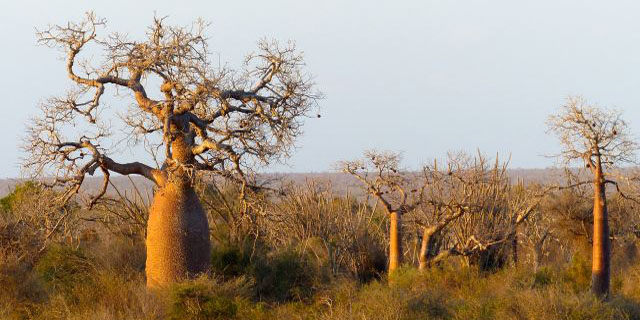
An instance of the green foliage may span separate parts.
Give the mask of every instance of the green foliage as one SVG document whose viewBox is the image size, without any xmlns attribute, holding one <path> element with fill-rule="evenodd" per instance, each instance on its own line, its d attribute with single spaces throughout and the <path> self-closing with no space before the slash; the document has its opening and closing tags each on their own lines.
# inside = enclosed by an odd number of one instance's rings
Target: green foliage
<svg viewBox="0 0 640 320">
<path fill-rule="evenodd" d="M 235 317 L 237 311 L 237 307 L 233 300 L 227 297 L 217 294 L 211 284 L 204 281 L 198 281 L 196 282 L 189 282 L 178 285 L 173 289 L 172 296 L 172 305 L 170 314 L 170 318 L 177 320 L 222 319 L 229 319 Z"/>
<path fill-rule="evenodd" d="M 537 288 L 541 288 L 547 286 L 551 284 L 553 279 L 553 273 L 550 269 L 545 267 L 538 270 L 534 273 L 533 278 L 533 287 Z"/>
<path fill-rule="evenodd" d="M 10 193 L 4 197 L 0 199 L 0 208 L 3 212 L 8 213 L 12 212 L 16 204 L 24 200 L 25 198 L 38 193 L 42 189 L 39 185 L 32 181 L 27 181 L 20 184 L 16 185 L 15 189 Z"/>
<path fill-rule="evenodd" d="M 35 271 L 46 284 L 51 291 L 56 291 L 68 293 L 77 285 L 82 283 L 91 282 L 93 268 L 91 263 L 82 250 L 60 245 L 52 245 L 46 252 L 37 263 L 35 267 Z"/>
<path fill-rule="evenodd" d="M 308 257 L 292 249 L 288 249 L 268 254 L 260 247 L 251 260 L 251 248 L 227 245 L 219 245 L 212 250 L 212 270 L 215 275 L 228 279 L 244 275 L 252 278 L 255 283 L 255 291 L 258 297 L 269 300 L 278 301 L 301 300 L 307 298 L 313 293 L 314 281 L 318 275 L 318 268 L 312 264 Z"/>
<path fill-rule="evenodd" d="M 253 264 L 250 271 L 255 279 L 257 292 L 260 297 L 281 301 L 294 299 L 299 300 L 309 297 L 313 291 L 314 270 L 305 256 L 291 250 L 286 250 L 282 252 L 278 252 L 264 260 L 260 260 Z"/>
<path fill-rule="evenodd" d="M 212 270 L 214 274 L 223 276 L 224 277 L 234 277 L 248 272 L 248 269 L 251 263 L 249 258 L 251 253 L 246 251 L 249 251 L 238 246 L 226 245 L 219 245 L 214 247 L 211 257 L 212 263 Z"/>
<path fill-rule="evenodd" d="M 590 286 L 591 278 L 591 266 L 590 261 L 586 259 L 580 254 L 575 254 L 572 258 L 570 264 L 565 273 L 565 281 L 571 284 L 572 288 L 576 292 L 587 290 Z"/>
</svg>

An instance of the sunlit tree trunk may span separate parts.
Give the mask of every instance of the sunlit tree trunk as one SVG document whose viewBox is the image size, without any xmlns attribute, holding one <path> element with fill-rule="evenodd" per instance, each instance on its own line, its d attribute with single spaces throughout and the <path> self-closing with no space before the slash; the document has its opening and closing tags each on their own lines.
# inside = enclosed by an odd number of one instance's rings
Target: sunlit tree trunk
<svg viewBox="0 0 640 320">
<path fill-rule="evenodd" d="M 594 186 L 594 203 L 593 214 L 594 222 L 593 243 L 592 266 L 592 280 L 591 287 L 593 293 L 599 296 L 608 296 L 610 279 L 610 246 L 609 237 L 608 216 L 605 189 L 605 182 L 602 170 L 601 159 L 597 156 L 595 165 Z"/>
<path fill-rule="evenodd" d="M 401 214 L 396 211 L 390 213 L 390 234 L 389 263 L 389 267 L 388 271 L 390 276 L 395 270 L 397 270 L 402 262 L 402 245 Z"/>
<path fill-rule="evenodd" d="M 156 192 L 150 210 L 146 242 L 147 252 L 146 267 L 147 285 L 151 287 L 159 287 L 193 277 L 203 273 L 208 273 L 210 268 L 211 246 L 210 242 L 208 221 L 199 199 L 193 187 L 193 178 L 183 169 L 179 167 L 170 170 L 167 181 Z M 182 163 L 190 163 L 192 155 L 189 151 L 189 142 L 182 139 L 177 139 L 173 144 L 173 159 Z"/>
</svg>

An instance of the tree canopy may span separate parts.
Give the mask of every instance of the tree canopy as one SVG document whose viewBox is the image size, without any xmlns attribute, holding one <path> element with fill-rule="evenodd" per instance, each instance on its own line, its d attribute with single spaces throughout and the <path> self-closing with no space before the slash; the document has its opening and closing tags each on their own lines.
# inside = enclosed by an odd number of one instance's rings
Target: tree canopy
<svg viewBox="0 0 640 320">
<path fill-rule="evenodd" d="M 77 193 L 85 177 L 99 170 L 104 174 L 103 189 L 94 198 L 92 203 L 105 193 L 111 172 L 141 175 L 161 185 L 176 172 L 192 174 L 199 171 L 220 175 L 247 184 L 247 174 L 254 165 L 266 165 L 287 155 L 295 140 L 301 133 L 303 119 L 314 114 L 317 99 L 321 97 L 310 75 L 304 71 L 304 58 L 292 42 L 284 44 L 268 40 L 258 41 L 258 51 L 247 56 L 241 69 L 235 70 L 212 62 L 209 42 L 205 34 L 207 24 L 200 19 L 188 26 L 170 26 L 164 18 L 154 18 L 143 39 L 137 40 L 118 32 L 102 33 L 108 22 L 90 12 L 81 22 L 50 26 L 36 33 L 40 44 L 59 49 L 65 54 L 67 73 L 73 84 L 66 94 L 47 99 L 41 106 L 42 113 L 31 123 L 25 149 L 30 155 L 23 164 L 28 174 L 37 177 L 54 177 L 53 185 L 69 187 L 66 198 Z M 123 148 L 106 147 L 113 138 L 113 123 L 104 110 L 108 108 L 104 96 L 120 96 L 130 103 L 129 109 L 118 106 L 120 122 L 124 124 L 128 141 L 134 145 L 143 143 L 158 165 L 152 166 L 138 162 L 122 163 L 116 157 Z M 101 60 L 80 57 L 84 52 L 92 53 L 99 49 Z"/>
</svg>

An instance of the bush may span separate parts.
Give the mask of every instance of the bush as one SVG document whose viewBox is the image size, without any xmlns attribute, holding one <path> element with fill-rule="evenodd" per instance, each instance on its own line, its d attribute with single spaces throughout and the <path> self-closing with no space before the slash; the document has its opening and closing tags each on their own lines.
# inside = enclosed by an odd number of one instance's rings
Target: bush
<svg viewBox="0 0 640 320">
<path fill-rule="evenodd" d="M 305 256 L 290 250 L 286 250 L 276 253 L 265 260 L 259 260 L 254 263 L 250 271 L 256 282 L 256 288 L 259 297 L 279 301 L 294 300 L 301 300 L 309 297 L 313 293 L 315 273 L 309 261 Z"/>
<path fill-rule="evenodd" d="M 249 246 L 242 248 L 230 245 L 221 245 L 214 248 L 212 252 L 212 270 L 215 275 L 220 276 L 226 281 L 241 276 L 247 276 L 253 279 L 255 285 L 255 293 L 259 299 L 275 301 L 303 300 L 311 296 L 321 269 L 314 266 L 308 257 L 292 249 L 286 249 L 269 253 L 264 252 L 264 248 L 259 247 L 252 260 Z"/>
<path fill-rule="evenodd" d="M 50 291 L 60 292 L 69 294 L 76 285 L 92 281 L 93 277 L 92 273 L 93 267 L 90 261 L 81 250 L 61 245 L 51 245 L 37 263 L 35 267 L 36 272 L 46 284 Z"/>
<path fill-rule="evenodd" d="M 41 189 L 35 182 L 31 181 L 27 181 L 17 185 L 11 193 L 0 199 L 0 209 L 5 213 L 10 213 L 14 210 L 16 205 L 28 198 L 39 193 Z"/>
<path fill-rule="evenodd" d="M 171 319 L 181 320 L 192 319 L 228 319 L 236 316 L 237 307 L 233 301 L 229 298 L 217 295 L 209 286 L 203 283 L 187 283 L 176 287 L 174 290 L 172 300 Z"/>
<path fill-rule="evenodd" d="M 534 278 L 533 283 L 533 287 L 536 288 L 541 288 L 551 284 L 552 283 L 553 275 L 552 271 L 548 268 L 542 268 L 540 269 L 534 273 L 533 278 Z"/>
<path fill-rule="evenodd" d="M 564 280 L 570 284 L 575 292 L 578 292 L 586 290 L 590 287 L 591 277 L 591 268 L 590 261 L 586 259 L 580 254 L 575 254 L 572 258 L 571 262 L 569 266 L 565 272 Z"/>
<path fill-rule="evenodd" d="M 238 305 L 242 305 L 246 308 L 250 304 L 248 298 L 252 289 L 253 283 L 242 276 L 230 281 L 222 282 L 214 278 L 201 277 L 195 280 L 182 283 L 171 287 L 170 310 L 169 314 L 171 319 L 230 319 L 236 317 L 238 310 Z"/>
<path fill-rule="evenodd" d="M 248 269 L 251 263 L 249 258 L 250 254 L 246 250 L 242 250 L 239 246 L 225 245 L 214 246 L 211 257 L 212 265 L 212 270 L 216 275 L 220 275 L 226 278 L 229 277 L 233 277 L 248 273 Z"/>
</svg>

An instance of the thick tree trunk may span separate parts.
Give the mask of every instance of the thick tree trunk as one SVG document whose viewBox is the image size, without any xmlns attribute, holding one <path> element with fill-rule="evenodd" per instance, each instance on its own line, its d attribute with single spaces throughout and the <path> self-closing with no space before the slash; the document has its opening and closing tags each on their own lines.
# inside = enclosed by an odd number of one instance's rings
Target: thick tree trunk
<svg viewBox="0 0 640 320">
<path fill-rule="evenodd" d="M 610 247 L 609 238 L 608 215 L 606 202 L 605 185 L 600 162 L 599 160 L 596 165 L 596 172 L 594 182 L 594 201 L 593 216 L 594 220 L 593 241 L 592 268 L 592 280 L 591 287 L 592 291 L 595 295 L 603 297 L 608 295 L 609 291 L 610 277 Z"/>
<path fill-rule="evenodd" d="M 396 269 L 400 267 L 402 260 L 402 247 L 401 243 L 402 239 L 401 226 L 401 214 L 398 212 L 392 212 L 390 215 L 390 237 L 389 260 L 389 266 L 388 271 L 390 276 Z"/>
<path fill-rule="evenodd" d="M 147 283 L 148 287 L 159 287 L 193 277 L 200 274 L 209 272 L 211 250 L 208 221 L 198 198 L 191 184 L 185 181 L 176 181 L 170 180 L 156 192 L 150 210 L 147 232 L 146 246 L 147 250 L 146 269 Z"/>
</svg>

